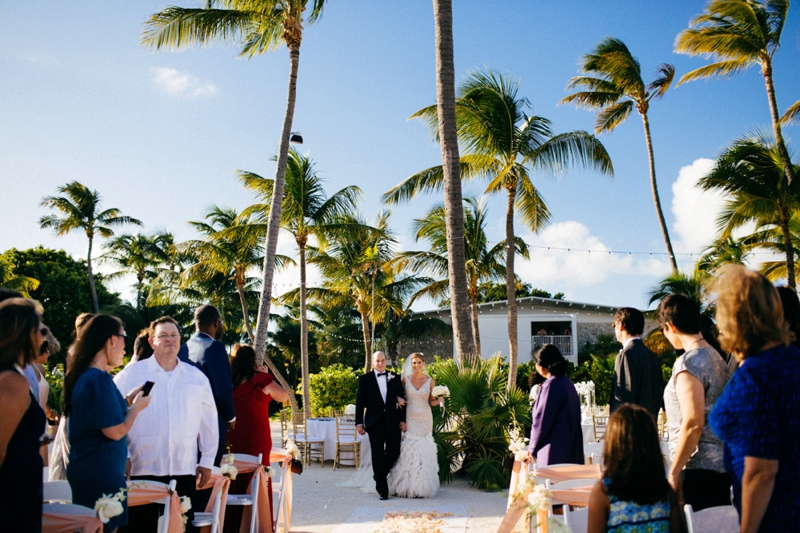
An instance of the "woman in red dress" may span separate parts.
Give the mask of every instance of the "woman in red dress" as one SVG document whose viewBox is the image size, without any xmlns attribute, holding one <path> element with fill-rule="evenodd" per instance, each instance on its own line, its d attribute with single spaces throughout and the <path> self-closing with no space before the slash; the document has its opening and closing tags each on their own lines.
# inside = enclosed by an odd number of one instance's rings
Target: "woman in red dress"
<svg viewBox="0 0 800 533">
<path fill-rule="evenodd" d="M 226 440 L 231 452 L 255 455 L 262 454 L 262 463 L 269 464 L 269 457 L 272 446 L 269 418 L 269 405 L 272 400 L 283 402 L 288 399 L 288 394 L 274 379 L 265 366 L 256 366 L 255 350 L 248 344 L 236 344 L 231 355 L 231 365 L 233 384 L 233 395 L 236 418 L 236 426 L 227 432 Z M 272 489 L 270 480 L 269 486 L 270 506 L 272 508 Z"/>
</svg>

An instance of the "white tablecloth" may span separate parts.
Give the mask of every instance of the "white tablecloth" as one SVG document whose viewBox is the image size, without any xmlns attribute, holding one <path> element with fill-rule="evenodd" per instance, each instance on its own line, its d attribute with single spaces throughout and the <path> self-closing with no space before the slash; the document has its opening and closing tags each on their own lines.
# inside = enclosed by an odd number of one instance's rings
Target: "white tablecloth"
<svg viewBox="0 0 800 533">
<path fill-rule="evenodd" d="M 322 438 L 324 442 L 325 451 L 324 460 L 334 460 L 336 455 L 336 442 L 337 438 L 336 431 L 336 420 L 332 418 L 312 418 L 307 420 L 307 426 L 309 437 L 314 438 Z M 370 448 L 369 441 L 366 435 L 363 436 L 355 434 L 360 442 L 361 460 L 363 462 L 365 458 L 369 456 L 370 452 Z M 349 460 L 348 462 L 345 456 L 344 464 L 353 464 Z"/>
<path fill-rule="evenodd" d="M 583 444 L 593 443 L 596 441 L 595 436 L 594 427 L 593 423 L 583 423 L 581 424 L 583 435 Z"/>
</svg>

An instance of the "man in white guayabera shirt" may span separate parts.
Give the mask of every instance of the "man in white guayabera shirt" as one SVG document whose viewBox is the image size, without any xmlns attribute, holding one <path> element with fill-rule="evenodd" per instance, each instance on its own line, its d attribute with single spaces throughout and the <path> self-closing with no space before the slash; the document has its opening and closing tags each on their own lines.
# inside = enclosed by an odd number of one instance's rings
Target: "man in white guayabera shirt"
<svg viewBox="0 0 800 533">
<path fill-rule="evenodd" d="M 154 351 L 152 357 L 127 366 L 113 379 L 121 393 L 127 397 L 146 382 L 154 382 L 150 394 L 152 399 L 146 414 L 142 412 L 127 437 L 131 464 L 131 479 L 149 479 L 167 483 L 172 479 L 177 480 L 177 493 L 194 499 L 196 482 L 203 484 L 209 479 L 218 443 L 217 412 L 211 387 L 205 375 L 193 365 L 180 361 L 178 357 L 181 340 L 177 322 L 170 317 L 161 317 L 151 323 L 149 341 Z M 129 524 L 125 531 L 153 531 L 161 505 L 133 507 L 129 509 Z M 187 531 L 191 531 L 194 505 L 188 520 Z"/>
</svg>

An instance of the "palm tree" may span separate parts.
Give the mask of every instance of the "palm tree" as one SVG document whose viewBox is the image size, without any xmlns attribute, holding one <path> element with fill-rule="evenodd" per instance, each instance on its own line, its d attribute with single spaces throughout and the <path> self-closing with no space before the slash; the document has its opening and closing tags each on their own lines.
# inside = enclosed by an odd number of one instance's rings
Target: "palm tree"
<svg viewBox="0 0 800 533">
<path fill-rule="evenodd" d="M 696 69 L 682 76 L 677 84 L 709 77 L 729 77 L 754 65 L 759 65 L 765 83 L 775 142 L 787 181 L 791 184 L 795 175 L 791 159 L 783 138 L 773 78 L 773 58 L 778 49 L 789 6 L 789 0 L 711 0 L 703 12 L 692 20 L 689 27 L 676 36 L 674 52 L 714 59 L 714 63 Z"/>
<path fill-rule="evenodd" d="M 779 122 L 783 125 L 800 124 L 800 99 L 790 106 L 781 118 Z"/>
<path fill-rule="evenodd" d="M 284 183 L 295 104 L 300 51 L 303 31 L 303 12 L 311 5 L 306 22 L 313 23 L 321 16 L 325 0 L 206 0 L 204 9 L 195 9 L 168 7 L 152 16 L 147 23 L 142 43 L 157 48 L 166 47 L 177 49 L 195 45 L 203 45 L 217 41 L 234 41 L 242 43 L 241 56 L 253 57 L 275 49 L 285 43 L 289 49 L 290 69 L 286 108 L 280 136 L 274 183 L 274 192 L 269 213 L 263 265 L 261 292 L 255 343 L 255 348 L 258 359 L 262 360 L 266 344 L 272 293 L 272 286 L 284 188 Z"/>
<path fill-rule="evenodd" d="M 452 24 L 452 0 L 433 0 L 435 30 L 437 115 L 437 129 L 440 139 L 443 172 L 444 202 L 446 216 L 447 238 L 449 291 L 451 296 L 451 315 L 457 359 L 475 353 L 475 342 L 468 324 L 468 297 L 466 293 L 465 260 L 465 251 L 463 247 L 463 226 L 464 222 L 456 118 L 454 51 Z"/>
<path fill-rule="evenodd" d="M 153 280 L 158 274 L 156 268 L 161 264 L 157 242 L 158 235 L 148 236 L 138 233 L 134 235 L 125 234 L 115 237 L 108 241 L 104 247 L 105 253 L 99 258 L 103 262 L 111 263 L 119 267 L 120 271 L 110 274 L 108 278 L 116 277 L 130 273 L 136 277 L 136 310 L 141 312 L 145 303 L 145 279 Z"/>
<path fill-rule="evenodd" d="M 348 304 L 356 308 L 361 318 L 365 360 L 365 371 L 369 371 L 375 325 L 386 320 L 390 309 L 396 314 L 402 315 L 406 308 L 405 303 L 420 286 L 429 282 L 427 279 L 403 275 L 394 254 L 396 242 L 388 227 L 388 213 L 381 213 L 375 226 L 371 227 L 355 217 L 344 217 L 340 222 L 344 229 L 331 235 L 324 250 L 309 246 L 309 263 L 316 265 L 324 278 L 322 287 L 308 289 L 308 297 L 317 302 L 327 301 L 327 305 L 341 305 Z"/>
<path fill-rule="evenodd" d="M 722 238 L 726 238 L 732 234 L 733 230 L 751 222 L 755 223 L 757 228 L 780 227 L 786 261 L 786 276 L 789 287 L 796 289 L 794 262 L 794 251 L 789 224 L 792 214 L 800 205 L 800 184 L 784 180 L 783 166 L 779 148 L 773 140 L 764 135 L 754 134 L 739 139 L 719 156 L 711 172 L 699 180 L 698 185 L 705 190 L 719 190 L 732 195 L 717 218 Z"/>
<path fill-rule="evenodd" d="M 358 187 L 354 186 L 345 187 L 328 198 L 323 188 L 322 180 L 317 176 L 312 160 L 291 148 L 288 157 L 285 184 L 285 192 L 281 217 L 282 227 L 292 234 L 298 247 L 300 262 L 300 344 L 304 411 L 307 418 L 311 417 L 309 377 L 308 344 L 308 324 L 306 304 L 307 281 L 306 260 L 306 248 L 310 236 L 314 236 L 318 242 L 324 242 L 333 221 L 354 210 L 362 193 Z M 249 172 L 240 172 L 240 179 L 246 187 L 255 191 L 264 199 L 265 203 L 252 206 L 246 209 L 243 215 L 258 212 L 266 220 L 275 181 Z"/>
<path fill-rule="evenodd" d="M 101 198 L 97 190 L 91 190 L 77 181 L 73 181 L 57 188 L 58 192 L 65 196 L 48 196 L 42 199 L 41 205 L 61 212 L 64 216 L 53 214 L 41 217 L 39 221 L 40 228 L 53 228 L 55 234 L 59 236 L 79 230 L 83 230 L 88 238 L 87 266 L 90 289 L 94 312 L 99 314 L 99 305 L 92 267 L 92 248 L 95 235 L 107 238 L 112 237 L 114 233 L 110 226 L 119 226 L 127 224 L 143 225 L 140 220 L 127 216 L 121 215 L 121 211 L 116 208 L 111 208 L 100 211 Z"/>
<path fill-rule="evenodd" d="M 485 282 L 505 279 L 506 271 L 504 258 L 506 247 L 505 241 L 501 241 L 490 248 L 485 230 L 488 214 L 483 199 L 465 198 L 464 203 L 465 264 L 467 283 L 467 292 L 470 302 L 472 329 L 476 347 L 476 354 L 481 355 L 481 348 L 478 318 L 479 286 Z M 414 221 L 415 236 L 416 240 L 425 239 L 430 242 L 430 252 L 406 252 L 400 255 L 414 272 L 427 272 L 437 280 L 422 289 L 411 300 L 424 295 L 435 297 L 445 294 L 448 287 L 448 261 L 447 250 L 446 217 L 444 206 L 439 204 L 421 218 Z M 516 237 L 516 253 L 529 259 L 528 245 L 521 239 Z"/>
<path fill-rule="evenodd" d="M 179 245 L 182 250 L 196 257 L 198 261 L 183 271 L 181 277 L 184 286 L 195 278 L 208 279 L 220 273 L 234 280 L 239 298 L 244 320 L 245 330 L 252 343 L 253 337 L 249 315 L 249 307 L 245 294 L 245 288 L 254 281 L 248 275 L 248 271 L 261 265 L 263 258 L 260 243 L 264 233 L 250 224 L 249 217 L 241 215 L 234 209 L 212 205 L 205 217 L 207 222 L 197 221 L 190 221 L 191 225 L 206 238 L 202 240 L 190 240 Z"/>
<path fill-rule="evenodd" d="M 592 52 L 584 56 L 580 67 L 584 75 L 572 78 L 568 84 L 567 89 L 585 88 L 585 90 L 574 93 L 562 99 L 560 103 L 570 103 L 580 107 L 599 110 L 595 126 L 595 133 L 610 132 L 627 119 L 634 107 L 642 118 L 649 163 L 651 189 L 656 213 L 673 272 L 678 273 L 678 268 L 661 205 L 657 184 L 653 149 L 648 112 L 651 100 L 662 97 L 672 82 L 674 75 L 674 66 L 667 64 L 659 65 L 656 79 L 646 87 L 642 78 L 640 64 L 621 40 L 609 37 L 600 42 Z"/>
<path fill-rule="evenodd" d="M 527 229 L 535 232 L 544 227 L 549 219 L 549 212 L 542 197 L 532 183 L 530 174 L 534 171 L 556 173 L 576 163 L 597 169 L 604 173 L 614 174 L 610 158 L 602 144 L 592 135 L 582 131 L 576 131 L 554 135 L 546 118 L 538 116 L 528 116 L 525 111 L 530 105 L 527 99 L 517 97 L 519 84 L 514 78 L 505 78 L 494 72 L 473 72 L 460 88 L 456 108 L 459 138 L 471 152 L 461 157 L 461 174 L 464 179 L 486 177 L 489 181 L 486 193 L 506 191 L 506 281 L 508 305 L 509 357 L 509 388 L 516 383 L 517 350 L 517 320 L 514 265 L 515 247 L 514 217 L 517 211 Z M 414 174 L 383 196 L 384 202 L 394 202 L 410 199 L 419 192 L 440 188 L 443 183 L 443 168 L 439 166 Z M 424 119 L 432 130 L 436 131 L 436 106 L 430 106 L 415 113 L 412 117 Z"/>
</svg>

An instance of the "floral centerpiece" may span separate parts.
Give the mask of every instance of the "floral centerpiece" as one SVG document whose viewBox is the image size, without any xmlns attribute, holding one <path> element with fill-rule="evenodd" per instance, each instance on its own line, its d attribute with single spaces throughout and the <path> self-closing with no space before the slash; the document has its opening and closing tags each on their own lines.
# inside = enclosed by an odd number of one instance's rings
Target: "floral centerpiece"
<svg viewBox="0 0 800 533">
<path fill-rule="evenodd" d="M 587 381 L 583 382 L 575 383 L 575 388 L 579 395 L 581 407 L 582 418 L 585 420 L 591 419 L 596 407 L 595 394 L 595 384 L 591 381 Z"/>
<path fill-rule="evenodd" d="M 220 469 L 223 476 L 227 477 L 232 480 L 235 480 L 238 474 L 238 469 L 234 465 L 234 454 L 225 454 L 222 458 Z"/>
<path fill-rule="evenodd" d="M 113 495 L 109 495 L 103 494 L 96 502 L 94 506 L 94 510 L 97 516 L 103 524 L 108 523 L 110 519 L 121 514 L 124 510 L 122 504 L 126 497 L 125 494 L 126 489 L 122 488 L 120 491 Z"/>
</svg>

